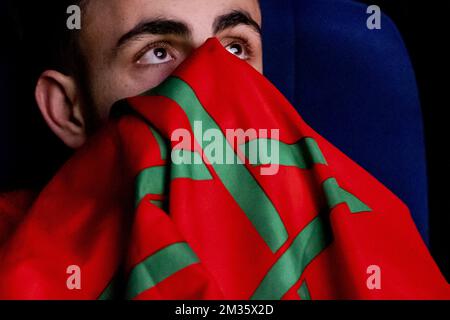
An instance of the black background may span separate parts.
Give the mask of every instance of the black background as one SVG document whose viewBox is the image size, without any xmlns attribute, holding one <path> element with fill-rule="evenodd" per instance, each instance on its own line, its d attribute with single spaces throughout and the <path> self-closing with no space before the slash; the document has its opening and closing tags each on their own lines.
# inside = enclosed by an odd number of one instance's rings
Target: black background
<svg viewBox="0 0 450 320">
<path fill-rule="evenodd" d="M 431 251 L 449 282 L 450 276 L 450 153 L 450 123 L 449 119 L 450 73 L 450 0 L 430 1 L 387 0 L 369 1 L 362 1 L 363 3 L 380 5 L 381 10 L 393 20 L 399 29 L 405 42 L 413 64 L 419 88 L 419 92 L 425 124 L 428 172 L 430 191 L 429 195 L 430 215 L 430 239 Z"/>
</svg>

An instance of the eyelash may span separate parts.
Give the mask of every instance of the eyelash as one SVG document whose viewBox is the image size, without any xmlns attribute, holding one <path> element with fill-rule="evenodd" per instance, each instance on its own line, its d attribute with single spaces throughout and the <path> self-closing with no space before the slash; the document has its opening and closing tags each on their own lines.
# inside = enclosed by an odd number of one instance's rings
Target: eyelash
<svg viewBox="0 0 450 320">
<path fill-rule="evenodd" d="M 228 39 L 232 40 L 226 43 L 228 44 L 224 45 L 225 48 L 232 44 L 236 42 L 240 42 L 241 46 L 242 44 L 249 58 L 248 59 L 252 58 L 253 56 L 253 49 L 251 45 L 250 44 L 249 40 L 243 37 L 239 36 L 228 37 Z"/>
<path fill-rule="evenodd" d="M 163 48 L 167 50 L 170 55 L 176 59 L 174 54 L 173 53 L 173 47 L 169 42 L 163 41 L 157 41 L 159 42 L 154 42 L 149 44 L 142 49 L 135 55 L 134 59 L 134 63 L 136 63 L 149 51 L 156 48 Z"/>
<path fill-rule="evenodd" d="M 148 51 L 157 48 L 162 48 L 166 49 L 171 56 L 176 60 L 175 54 L 173 54 L 174 48 L 169 42 L 165 41 L 154 42 L 149 44 L 142 49 L 135 55 L 134 60 L 135 65 Z M 244 48 L 250 60 L 253 56 L 253 50 L 248 39 L 240 36 L 231 36 L 229 37 L 225 37 L 225 39 L 229 39 L 224 46 L 225 48 L 234 43 L 239 42 Z M 160 66 L 160 64 L 154 66 Z"/>
</svg>

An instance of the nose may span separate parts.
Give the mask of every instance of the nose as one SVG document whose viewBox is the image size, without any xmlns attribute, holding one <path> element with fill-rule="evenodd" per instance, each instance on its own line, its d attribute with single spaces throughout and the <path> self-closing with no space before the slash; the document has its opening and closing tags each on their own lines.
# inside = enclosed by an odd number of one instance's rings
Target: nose
<svg viewBox="0 0 450 320">
<path fill-rule="evenodd" d="M 206 22 L 204 26 L 200 25 L 194 27 L 194 30 L 192 30 L 192 45 L 194 49 L 196 49 L 203 45 L 207 40 L 215 36 L 212 31 L 210 25 L 206 25 L 208 24 Z"/>
</svg>

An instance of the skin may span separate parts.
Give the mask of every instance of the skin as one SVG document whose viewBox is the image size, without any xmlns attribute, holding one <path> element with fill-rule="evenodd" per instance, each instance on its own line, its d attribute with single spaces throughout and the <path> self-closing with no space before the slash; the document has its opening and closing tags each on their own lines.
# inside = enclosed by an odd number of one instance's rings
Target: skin
<svg viewBox="0 0 450 320">
<path fill-rule="evenodd" d="M 193 51 L 211 37 L 217 37 L 226 49 L 262 72 L 262 48 L 260 31 L 261 17 L 258 0 L 90 0 L 83 13 L 82 28 L 79 43 L 87 62 L 87 79 L 91 100 L 94 110 L 101 122 L 106 121 L 112 104 L 121 99 L 139 94 L 158 85 L 173 72 L 180 63 Z M 47 70 L 41 76 L 36 87 L 36 99 L 42 114 L 48 125 L 69 147 L 76 148 L 81 147 L 87 139 L 87 120 L 83 111 L 87 106 L 81 90 L 75 79 L 54 70 Z"/>
</svg>

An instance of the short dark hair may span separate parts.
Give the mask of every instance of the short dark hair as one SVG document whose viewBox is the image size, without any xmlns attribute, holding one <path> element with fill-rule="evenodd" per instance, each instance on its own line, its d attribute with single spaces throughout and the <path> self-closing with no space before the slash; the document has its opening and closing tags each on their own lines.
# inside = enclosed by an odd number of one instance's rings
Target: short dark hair
<svg viewBox="0 0 450 320">
<path fill-rule="evenodd" d="M 58 0 L 22 1 L 8 0 L 7 9 L 2 20 L 2 42 L 7 44 L 2 52 L 2 60 L 8 62 L 10 87 L 12 92 L 7 93 L 13 97 L 7 100 L 11 101 L 7 113 L 11 123 L 8 135 L 10 146 L 8 158 L 10 166 L 7 181 L 2 181 L 0 189 L 38 188 L 44 185 L 72 153 L 50 130 L 41 115 L 35 101 L 34 92 L 37 81 L 42 72 L 49 69 L 56 70 L 75 77 L 77 81 L 86 84 L 85 79 L 80 79 L 85 73 L 81 72 L 85 67 L 83 55 L 78 44 L 79 30 L 68 30 L 66 23 L 68 18 L 67 9 L 70 5 L 78 5 L 84 9 L 87 0 Z"/>
</svg>

